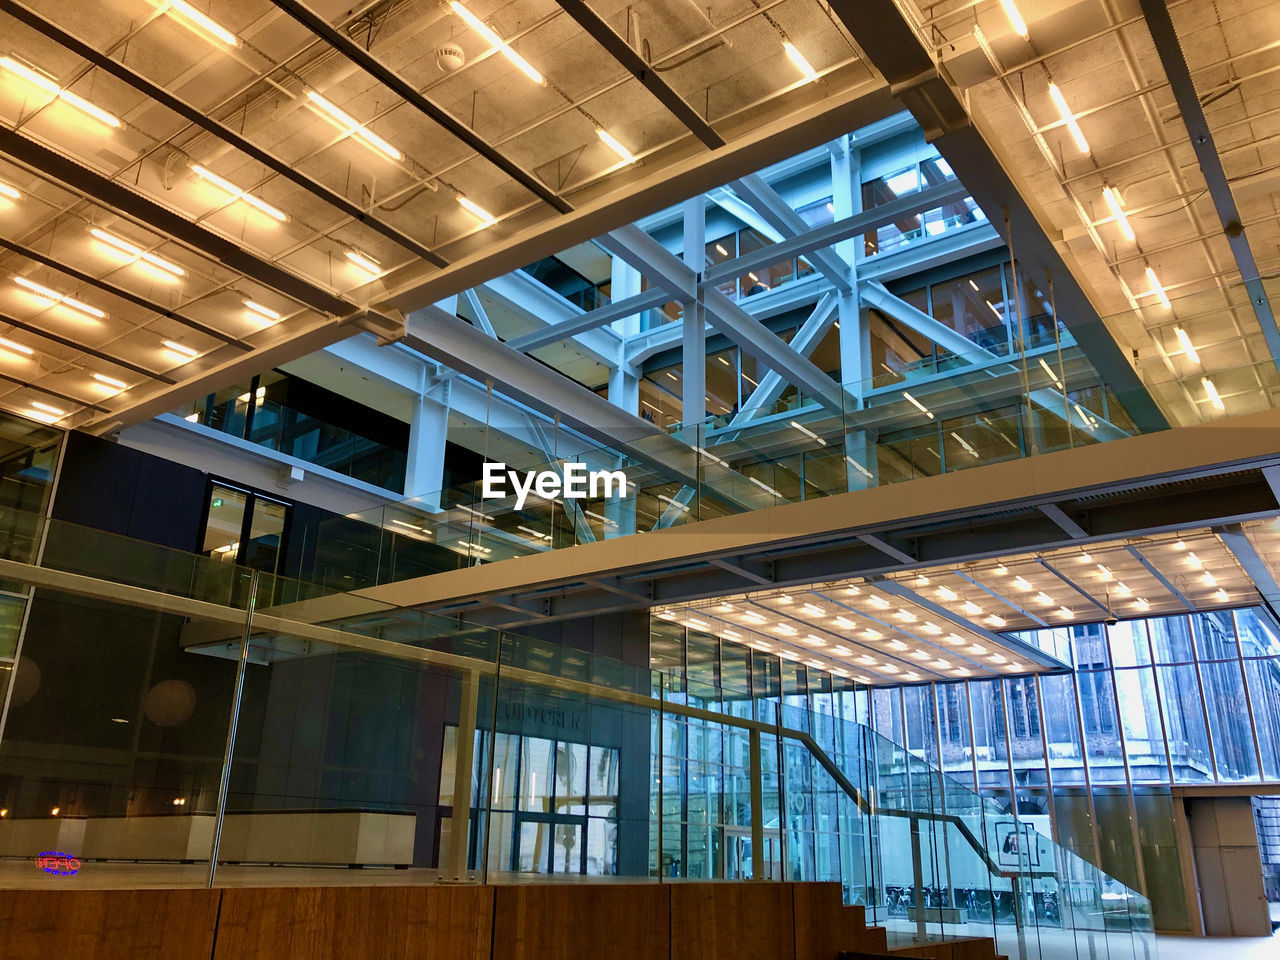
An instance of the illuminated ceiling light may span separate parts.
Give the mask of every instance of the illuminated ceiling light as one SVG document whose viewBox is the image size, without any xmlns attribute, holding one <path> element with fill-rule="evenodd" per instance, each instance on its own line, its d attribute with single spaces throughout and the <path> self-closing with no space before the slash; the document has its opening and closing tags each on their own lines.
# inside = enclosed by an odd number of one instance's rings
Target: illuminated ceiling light
<svg viewBox="0 0 1280 960">
<path fill-rule="evenodd" d="M 939 586 L 935 592 L 938 597 L 948 601 L 953 601 L 958 599 L 958 594 L 949 588 L 944 586 Z"/>
<path fill-rule="evenodd" d="M 659 619 L 671 621 L 676 619 L 676 615 L 671 611 L 667 610 L 662 612 L 657 615 Z"/>
<path fill-rule="evenodd" d="M 469 212 L 483 222 L 485 226 L 489 226 L 497 222 L 495 217 L 465 196 L 458 195 L 457 199 L 460 205 Z"/>
<path fill-rule="evenodd" d="M 804 603 L 801 608 L 815 615 L 819 616 L 824 615 L 825 611 L 820 607 L 812 603 Z"/>
<path fill-rule="evenodd" d="M 1060 390 L 1064 387 L 1056 372 L 1048 364 L 1042 356 L 1039 360 L 1040 365 L 1050 377 L 1054 383 Z"/>
<path fill-rule="evenodd" d="M 815 647 L 821 647 L 826 645 L 826 641 L 823 639 L 812 634 L 809 634 L 802 638 L 802 642 Z"/>
<path fill-rule="evenodd" d="M 822 668 L 824 665 L 822 661 L 815 659 L 812 659 L 804 661 L 805 665 L 814 668 Z"/>
<path fill-rule="evenodd" d="M 36 409 L 31 409 L 24 412 L 24 415 L 32 419 L 51 424 L 56 422 L 62 417 Z"/>
<path fill-rule="evenodd" d="M 900 608 L 894 615 L 895 619 L 905 623 L 915 622 L 917 619 L 916 615 L 910 611 Z"/>
<path fill-rule="evenodd" d="M 914 406 L 926 415 L 930 420 L 934 419 L 934 414 L 918 400 L 907 391 L 903 391 L 902 396 L 910 402 Z"/>
<path fill-rule="evenodd" d="M 1122 581 L 1118 581 L 1116 585 L 1117 592 L 1121 596 L 1128 596 L 1132 594 L 1132 591 L 1130 587 Z"/>
<path fill-rule="evenodd" d="M 163 340 L 162 344 L 166 349 L 183 357 L 188 361 L 194 359 L 198 356 L 198 352 L 192 348 L 176 342 L 168 340 Z"/>
<path fill-rule="evenodd" d="M 1050 83 L 1048 87 L 1050 96 L 1059 112 L 1063 122 L 1067 127 L 1077 147 L 1081 153 L 1087 154 L 1091 151 L 1081 129 L 1059 88 L 1054 83 Z"/>
<path fill-rule="evenodd" d="M 66 411 L 52 405 L 39 401 L 32 401 L 31 406 L 41 411 L 61 417 L 66 415 Z"/>
<path fill-rule="evenodd" d="M 1138 597 L 1132 605 L 1140 611 L 1146 611 L 1149 609 L 1150 605 L 1149 601 L 1144 598 Z"/>
<path fill-rule="evenodd" d="M 845 592 L 849 595 L 858 595 L 861 593 L 861 589 L 856 586 L 848 586 Z M 1280 522 L 1280 517 L 1278 517 L 1276 522 Z"/>
<path fill-rule="evenodd" d="M 1189 552 L 1187 555 L 1187 564 L 1194 570 L 1198 570 L 1202 569 L 1202 563 L 1195 552 Z"/>
<path fill-rule="evenodd" d="M 970 615 L 980 615 L 982 612 L 982 608 L 972 601 L 967 600 L 962 604 L 961 608 L 964 612 Z"/>
<path fill-rule="evenodd" d="M 814 440 L 819 444 L 823 446 L 827 446 L 827 441 L 820 437 L 809 429 L 793 420 L 788 422 L 793 428 L 805 435 Z"/>
<path fill-rule="evenodd" d="M 1059 616 L 1066 618 L 1072 617 L 1073 613 L 1071 609 L 1064 606 L 1061 606 L 1054 612 Z"/>
<path fill-rule="evenodd" d="M 856 626 L 854 622 L 842 616 L 837 616 L 832 620 L 832 624 L 844 629 L 850 629 Z"/>
<path fill-rule="evenodd" d="M 986 647 L 980 644 L 973 644 L 966 649 L 970 653 L 980 655 L 988 652 Z"/>
<path fill-rule="evenodd" d="M 987 657 L 987 660 L 992 663 L 999 664 L 1007 663 L 1007 657 L 999 653 L 995 653 Z"/>
<path fill-rule="evenodd" d="M 979 458 L 979 452 L 967 441 L 955 431 L 951 431 L 950 434 L 964 449 L 968 453 L 975 458 Z"/>
<path fill-rule="evenodd" d="M 244 300 L 244 305 L 247 309 L 270 321 L 275 322 L 280 320 L 282 316 L 279 312 L 259 303 L 249 300 Z"/>
<path fill-rule="evenodd" d="M 1213 587 L 1217 586 L 1217 580 L 1211 572 L 1205 571 L 1202 578 L 1203 582 L 1206 586 Z"/>
<path fill-rule="evenodd" d="M 993 614 L 986 617 L 984 622 L 994 627 L 1000 628 L 1005 626 L 1007 622 L 1004 618 L 995 614 Z"/>
<path fill-rule="evenodd" d="M 887 646 L 894 650 L 901 651 L 909 649 L 909 645 L 898 639 L 892 638 L 887 641 Z"/>
<path fill-rule="evenodd" d="M 1078 562 L 1083 563 L 1088 563 L 1092 562 L 1092 558 L 1090 554 L 1086 552 L 1082 552 L 1078 558 Z"/>
<path fill-rule="evenodd" d="M 0 57 L 0 67 L 19 77 L 56 98 L 60 99 L 97 120 L 111 127 L 118 127 L 122 124 L 118 118 L 87 100 L 61 87 L 52 77 L 29 65 L 9 56 Z"/>
<path fill-rule="evenodd" d="M 4 182 L 0 182 L 0 194 L 11 199 L 16 200 L 21 199 L 21 194 L 17 189 Z"/>
<path fill-rule="evenodd" d="M 943 638 L 944 642 L 956 646 L 962 645 L 966 642 L 963 637 L 955 633 L 951 633 Z"/>
<path fill-rule="evenodd" d="M 1073 406 L 1077 414 L 1088 430 L 1094 431 L 1096 427 L 1096 420 L 1084 409 L 1078 403 L 1073 402 Z"/>
<path fill-rule="evenodd" d="M 1009 571 L 1007 566 L 1002 562 L 995 569 L 995 573 L 1000 576 L 1004 576 L 1008 575 Z"/>
<path fill-rule="evenodd" d="M 1108 567 L 1102 564 L 1097 564 L 1096 567 L 1099 573 L 1099 578 L 1104 581 L 1109 581 L 1113 578 L 1113 574 Z"/>
<path fill-rule="evenodd" d="M 848 655 L 852 652 L 849 647 L 842 645 L 837 645 L 832 648 L 834 654 L 841 655 Z"/>
<path fill-rule="evenodd" d="M 738 640 L 742 639 L 741 634 L 729 629 L 722 629 L 719 634 L 723 637 Z"/>
<path fill-rule="evenodd" d="M 626 163 L 632 163 L 635 159 L 634 154 L 612 135 L 608 131 L 598 128 L 596 131 L 598 137 Z"/>
<path fill-rule="evenodd" d="M 799 654 L 786 650 L 779 651 L 779 656 L 784 659 L 791 661 L 798 661 L 801 659 Z"/>
<path fill-rule="evenodd" d="M 774 627 L 774 631 L 785 636 L 794 636 L 798 634 L 798 631 L 792 626 L 784 624 L 780 624 Z"/>
<path fill-rule="evenodd" d="M 1036 594 L 1035 600 L 1042 605 L 1053 605 L 1055 601 L 1043 591 Z"/>
<path fill-rule="evenodd" d="M 462 3 L 452 0 L 448 6 L 492 46 L 497 49 L 513 64 L 535 83 L 545 86 L 545 79 L 532 65 L 510 47 L 500 36 L 466 8 Z"/>
<path fill-rule="evenodd" d="M 1181 327 L 1175 327 L 1175 335 L 1183 349 L 1184 354 L 1195 364 L 1199 364 L 1200 360 L 1198 354 L 1193 345 L 1186 331 Z"/>
<path fill-rule="evenodd" d="M 884 598 L 877 595 L 870 595 L 868 598 L 868 602 L 879 609 L 888 609 L 891 607 L 891 603 Z"/>
<path fill-rule="evenodd" d="M 398 149 L 357 121 L 351 116 L 315 91 L 309 90 L 306 95 L 310 102 L 338 126 L 349 136 L 355 136 L 368 146 L 394 160 L 403 160 L 403 154 Z"/>
<path fill-rule="evenodd" d="M 938 669 L 947 669 L 951 667 L 950 661 L 943 659 L 937 659 L 932 662 L 931 666 L 932 666 Z"/>
<path fill-rule="evenodd" d="M 344 251 L 344 256 L 352 263 L 359 268 L 373 277 L 379 277 L 382 273 L 382 268 L 379 261 L 368 255 L 352 249 Z"/>
<path fill-rule="evenodd" d="M 862 631 L 862 636 L 867 639 L 872 640 L 877 640 L 882 638 L 883 634 L 873 629 L 868 628 Z"/>
<path fill-rule="evenodd" d="M 845 460 L 867 479 L 873 479 L 873 474 L 865 467 L 857 461 L 846 455 Z"/>
<path fill-rule="evenodd" d="M 788 40 L 784 40 L 782 45 L 787 56 L 806 78 L 810 81 L 816 80 L 818 75 L 814 68 L 792 43 Z"/>
<path fill-rule="evenodd" d="M 252 206 L 277 221 L 284 222 L 288 219 L 283 212 L 218 175 L 199 165 L 194 165 L 190 168 L 197 176 L 231 196 L 233 199 L 242 201 Z"/>
<path fill-rule="evenodd" d="M 727 602 L 724 602 L 716 606 L 716 610 L 720 612 L 732 612 L 734 608 L 733 605 Z"/>
<path fill-rule="evenodd" d="M 1126 239 L 1130 242 L 1135 242 L 1136 236 L 1122 208 L 1122 200 L 1118 192 L 1108 185 L 1103 191 L 1104 200 L 1113 218 L 1121 230 Z"/>
<path fill-rule="evenodd" d="M 257 406 L 261 406 L 265 398 L 266 391 L 266 387 L 258 387 L 254 394 Z M 246 404 L 250 402 L 251 396 L 249 392 L 245 392 L 237 397 L 238 402 Z M 403 521 L 397 521 L 393 520 L 392 522 L 400 523 L 404 526 Z"/>
<path fill-rule="evenodd" d="M 1209 377 L 1204 377 L 1201 382 L 1208 400 L 1218 411 L 1225 411 L 1225 405 L 1213 381 Z"/>
<path fill-rule="evenodd" d="M 1025 40 L 1029 38 L 1029 31 L 1026 23 L 1016 6 L 1014 0 L 1001 0 L 1001 5 L 1012 29 L 1021 37 Z"/>
<path fill-rule="evenodd" d="M 106 386 L 119 390 L 123 390 L 127 389 L 127 384 L 121 380 L 95 372 L 91 374 L 92 379 Z"/>
<path fill-rule="evenodd" d="M 873 657 L 865 654 L 857 657 L 857 662 L 861 663 L 868 666 L 875 666 L 878 661 Z"/>
<path fill-rule="evenodd" d="M 0 338 L 0 348 L 24 355 L 29 356 L 35 354 L 33 349 L 6 338 Z"/>
<path fill-rule="evenodd" d="M 870 677 L 860 674 L 853 677 L 858 682 L 865 684 L 869 684 L 872 682 Z"/>
<path fill-rule="evenodd" d="M 695 618 L 687 618 L 682 624 L 693 629 L 704 630 L 708 627 L 706 622 Z"/>
<path fill-rule="evenodd" d="M 921 574 L 915 580 L 915 585 L 919 587 L 928 586 L 931 580 L 925 575 Z"/>
<path fill-rule="evenodd" d="M 768 622 L 766 618 L 757 613 L 750 611 L 742 613 L 742 619 L 752 623 L 760 624 L 764 624 Z"/>
<path fill-rule="evenodd" d="M 1013 583 L 1018 590 L 1025 591 L 1029 591 L 1033 588 L 1031 583 L 1020 575 L 1014 578 Z"/>
<path fill-rule="evenodd" d="M 931 622 L 926 621 L 920 627 L 921 631 L 930 635 L 939 635 L 943 632 L 943 628 Z"/>
<path fill-rule="evenodd" d="M 953 671 L 956 675 L 964 677 L 970 676 L 972 671 L 966 668 L 962 667 L 958 667 Z"/>
<path fill-rule="evenodd" d="M 928 651 L 920 649 L 912 651 L 907 655 L 918 660 L 927 660 L 932 659 L 933 654 Z"/>
<path fill-rule="evenodd" d="M 90 232 L 92 236 L 115 249 L 132 257 L 136 260 L 140 260 L 174 276 L 184 276 L 186 272 L 183 268 L 161 258 L 124 239 L 97 228 L 91 228 Z"/>
<path fill-rule="evenodd" d="M 717 242 L 714 246 L 717 251 L 723 256 L 728 256 L 728 251 L 721 243 Z"/>
<path fill-rule="evenodd" d="M 903 680 L 914 681 L 920 679 L 920 674 L 914 671 L 910 671 L 903 674 Z"/>
<path fill-rule="evenodd" d="M 15 284 L 22 287 L 40 298 L 63 305 L 98 319 L 106 318 L 105 312 L 66 295 L 18 275 L 14 280 Z"/>
<path fill-rule="evenodd" d="M 178 15 L 186 19 L 190 24 L 202 30 L 228 46 L 240 46 L 240 40 L 236 35 L 184 0 L 170 0 L 167 11 Z"/>
<path fill-rule="evenodd" d="M 1229 595 L 1225 589 L 1219 588 L 1214 595 L 1214 598 L 1220 602 L 1229 602 Z"/>
<path fill-rule="evenodd" d="M 771 645 L 760 641 L 752 641 L 747 645 L 754 649 L 767 652 L 772 650 Z"/>
<path fill-rule="evenodd" d="M 790 595 L 782 594 L 777 597 L 778 602 L 781 604 L 788 605 L 793 603 L 793 599 Z"/>
<path fill-rule="evenodd" d="M 1148 294 L 1156 296 L 1164 308 L 1171 309 L 1171 303 L 1165 290 L 1159 280 L 1152 267 L 1148 266 L 1145 269 L 1145 274 L 1150 287 Z"/>
<path fill-rule="evenodd" d="M 1181 551 L 1187 549 L 1187 545 L 1183 539 L 1179 538 L 1174 545 L 1174 549 Z"/>
<path fill-rule="evenodd" d="M 1024 670 L 1024 664 L 1014 661 L 1016 662 L 1010 662 L 1004 669 L 1011 672 L 1016 672 Z"/>
</svg>

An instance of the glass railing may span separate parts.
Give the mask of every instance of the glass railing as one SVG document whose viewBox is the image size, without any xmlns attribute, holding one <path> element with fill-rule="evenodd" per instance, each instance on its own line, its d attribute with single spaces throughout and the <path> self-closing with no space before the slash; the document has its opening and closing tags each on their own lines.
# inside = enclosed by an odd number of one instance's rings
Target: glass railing
<svg viewBox="0 0 1280 960">
<path fill-rule="evenodd" d="M 1150 957 L 1150 908 L 1144 898 L 1062 849 L 994 801 L 968 790 L 868 728 L 804 708 L 697 684 L 557 643 L 416 612 L 315 595 L 241 567 L 232 578 L 248 585 L 219 603 L 206 589 L 157 590 L 114 575 L 132 560 L 121 543 L 105 576 L 10 562 L 5 575 L 37 587 L 12 685 L 0 754 L 0 880 L 9 887 L 52 883 L 32 863 L 53 850 L 76 872 L 56 877 L 60 886 L 306 885 L 344 882 L 349 867 L 360 867 L 362 884 L 559 880 L 825 880 L 839 883 L 847 903 L 864 905 L 869 921 L 907 937 L 978 936 L 994 938 L 999 953 L 1029 957 Z"/>
<path fill-rule="evenodd" d="M 643 532 L 678 527 L 693 522 L 1093 444 L 1140 432 L 1128 413 L 1094 371 L 1080 349 L 1067 341 L 1001 357 L 989 351 L 951 357 L 941 370 L 919 370 L 899 383 L 886 386 L 873 379 L 837 386 L 821 396 L 793 391 L 743 411 L 628 439 L 625 454 L 598 448 L 506 464 L 525 483 L 529 472 L 560 471 L 565 463 L 583 463 L 588 470 L 623 471 L 627 479 L 626 493 L 607 495 L 604 484 L 582 499 L 513 495 L 513 480 L 504 479 L 503 497 L 486 498 L 482 482 L 466 482 L 426 495 L 323 522 L 309 579 L 335 589 L 353 589 Z"/>
</svg>

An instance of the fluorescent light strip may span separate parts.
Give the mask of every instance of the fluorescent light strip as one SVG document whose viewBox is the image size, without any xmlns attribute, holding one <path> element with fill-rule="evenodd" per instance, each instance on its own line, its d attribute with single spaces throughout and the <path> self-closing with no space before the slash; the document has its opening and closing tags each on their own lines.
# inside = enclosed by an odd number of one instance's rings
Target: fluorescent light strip
<svg viewBox="0 0 1280 960">
<path fill-rule="evenodd" d="M 907 391 L 903 391 L 902 396 L 923 413 L 926 414 L 929 419 L 934 419 L 934 414 L 918 400 Z"/>
<path fill-rule="evenodd" d="M 382 270 L 380 262 L 373 258 L 356 250 L 346 250 L 343 255 L 357 267 L 375 277 L 381 276 Z"/>
<path fill-rule="evenodd" d="M 1021 37 L 1025 40 L 1029 38 L 1029 32 L 1027 24 L 1017 8 L 1013 0 L 1001 0 L 1001 5 L 1012 29 Z"/>
<path fill-rule="evenodd" d="M 488 226 L 496 223 L 496 218 L 483 208 L 467 197 L 459 195 L 457 199 L 461 206 Z"/>
<path fill-rule="evenodd" d="M 192 25 L 197 27 L 228 46 L 236 47 L 240 45 L 240 40 L 236 35 L 184 0 L 170 0 L 168 12 L 176 14 L 186 19 Z"/>
<path fill-rule="evenodd" d="M 66 415 L 66 411 L 62 409 L 40 401 L 32 401 L 31 404 L 32 407 L 50 414 L 53 414 L 61 417 Z"/>
<path fill-rule="evenodd" d="M 84 113 L 111 127 L 120 127 L 121 121 L 112 114 L 78 95 L 60 87 L 56 81 L 46 74 L 9 56 L 0 57 L 0 67 L 18 76 L 54 97 L 60 99 Z"/>
<path fill-rule="evenodd" d="M 288 218 L 283 212 L 255 196 L 239 188 L 234 184 L 207 169 L 199 165 L 193 165 L 191 169 L 201 178 L 232 196 L 236 200 L 242 201 L 254 207 L 268 216 L 281 222 L 285 222 Z"/>
<path fill-rule="evenodd" d="M 169 340 L 165 340 L 161 342 L 165 348 L 189 360 L 194 359 L 199 355 L 197 351 L 187 346 Z"/>
<path fill-rule="evenodd" d="M 1162 285 L 1151 267 L 1147 266 L 1145 269 L 1145 274 L 1150 286 L 1149 294 L 1157 297 L 1164 308 L 1171 309 L 1171 303 Z"/>
<path fill-rule="evenodd" d="M 308 90 L 307 97 L 317 109 L 324 113 L 349 135 L 356 137 L 375 150 L 394 160 L 403 160 L 403 154 L 398 149 L 363 125 L 337 106 L 316 92 Z"/>
<path fill-rule="evenodd" d="M 123 390 L 127 389 L 127 384 L 120 380 L 96 372 L 91 374 L 92 379 L 106 386 L 119 390 Z"/>
<path fill-rule="evenodd" d="M 867 479 L 873 479 L 873 474 L 861 464 L 849 456 L 845 456 L 846 461 Z"/>
<path fill-rule="evenodd" d="M 1199 357 L 1186 331 L 1180 326 L 1175 329 L 1175 335 L 1183 349 L 1184 354 L 1195 364 L 1200 364 Z"/>
<path fill-rule="evenodd" d="M 1202 377 L 1202 385 L 1205 391 L 1207 399 L 1211 402 L 1216 409 L 1220 411 L 1225 411 L 1225 406 L 1220 394 L 1212 380 L 1207 377 Z"/>
<path fill-rule="evenodd" d="M 794 420 L 788 422 L 793 428 L 805 435 L 814 440 L 819 444 L 823 446 L 827 446 L 827 441 Z"/>
<path fill-rule="evenodd" d="M 457 0 L 451 0 L 449 7 L 493 47 L 497 49 L 513 64 L 535 83 L 545 86 L 545 79 L 531 64 L 516 52 L 495 32 Z"/>
<path fill-rule="evenodd" d="M 1060 114 L 1063 122 L 1067 127 L 1080 152 L 1086 154 L 1090 153 L 1090 147 L 1080 127 L 1060 90 L 1054 83 L 1050 83 L 1048 87 L 1049 94 Z"/>
<path fill-rule="evenodd" d="M 635 160 L 634 154 L 628 149 L 610 133 L 603 129 L 596 129 L 597 137 L 603 142 L 625 162 L 630 163 Z"/>
<path fill-rule="evenodd" d="M 274 322 L 280 320 L 282 316 L 279 312 L 259 303 L 249 300 L 245 300 L 244 305 L 247 309 L 259 315 L 264 318 Z"/>
<path fill-rule="evenodd" d="M 6 338 L 0 338 L 0 348 L 4 349 L 27 356 L 31 356 L 35 353 L 33 349 Z"/>
<path fill-rule="evenodd" d="M 1108 185 L 1103 191 L 1104 200 L 1113 218 L 1121 230 L 1126 239 L 1130 242 L 1135 242 L 1136 236 L 1122 208 L 1122 201 L 1118 192 Z"/>
<path fill-rule="evenodd" d="M 135 244 L 97 228 L 93 228 L 89 231 L 94 237 L 122 252 L 147 263 L 175 276 L 184 276 L 186 271 L 182 268 L 144 250 Z"/>
<path fill-rule="evenodd" d="M 783 45 L 784 51 L 793 64 L 797 67 L 807 80 L 812 81 L 817 79 L 818 75 L 816 70 L 789 40 L 784 40 Z"/>
<path fill-rule="evenodd" d="M 4 182 L 0 182 L 0 195 L 16 200 L 21 199 L 21 194 L 17 189 Z"/>
<path fill-rule="evenodd" d="M 56 304 L 61 304 L 97 319 L 102 319 L 106 317 L 105 312 L 66 295 L 18 275 L 14 280 L 15 284 L 22 287 L 40 298 L 51 301 Z"/>
<path fill-rule="evenodd" d="M 1051 368 L 1043 357 L 1039 357 L 1039 363 L 1045 371 L 1051 378 L 1055 385 L 1062 389 L 1062 383 L 1055 371 Z"/>
</svg>

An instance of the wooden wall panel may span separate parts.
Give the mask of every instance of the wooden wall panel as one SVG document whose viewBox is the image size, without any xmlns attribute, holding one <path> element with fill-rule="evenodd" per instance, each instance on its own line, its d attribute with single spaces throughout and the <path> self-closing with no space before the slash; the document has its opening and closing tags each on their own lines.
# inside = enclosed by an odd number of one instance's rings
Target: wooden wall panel
<svg viewBox="0 0 1280 960">
<path fill-rule="evenodd" d="M 490 960 L 493 887 L 466 886 L 384 887 L 345 887 L 245 889 L 224 889 L 214 960 L 445 960 Z"/>
<path fill-rule="evenodd" d="M 792 889 L 796 960 L 830 960 L 842 951 L 855 951 L 877 952 L 885 946 L 883 930 L 868 930 L 865 924 L 865 911 L 861 906 L 844 906 L 841 887 L 838 883 L 795 883 L 790 885 Z"/>
<path fill-rule="evenodd" d="M 612 960 L 667 960 L 670 938 L 670 886 L 654 884 L 566 885 L 517 885 L 496 887 L 493 960 L 596 960 L 604 956 Z"/>
<path fill-rule="evenodd" d="M 792 885 L 781 883 L 724 882 L 720 883 L 674 883 L 668 885 L 671 892 L 671 960 L 796 960 Z"/>
<path fill-rule="evenodd" d="M 0 957 L 11 960 L 209 960 L 212 950 L 220 891 L 199 889 L 159 890 L 0 890 Z"/>
</svg>

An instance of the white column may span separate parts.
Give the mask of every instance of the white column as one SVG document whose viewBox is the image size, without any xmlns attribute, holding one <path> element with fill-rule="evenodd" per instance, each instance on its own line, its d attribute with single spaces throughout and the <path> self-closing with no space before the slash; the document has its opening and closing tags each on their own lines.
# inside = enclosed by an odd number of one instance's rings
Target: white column
<svg viewBox="0 0 1280 960">
<path fill-rule="evenodd" d="M 682 420 L 687 424 L 699 423 L 706 415 L 705 354 L 705 314 L 700 295 L 695 300 L 684 304 L 682 348 L 683 368 Z M 684 202 L 684 220 L 683 261 L 693 270 L 700 283 L 705 266 L 705 197 L 701 194 Z"/>
</svg>

